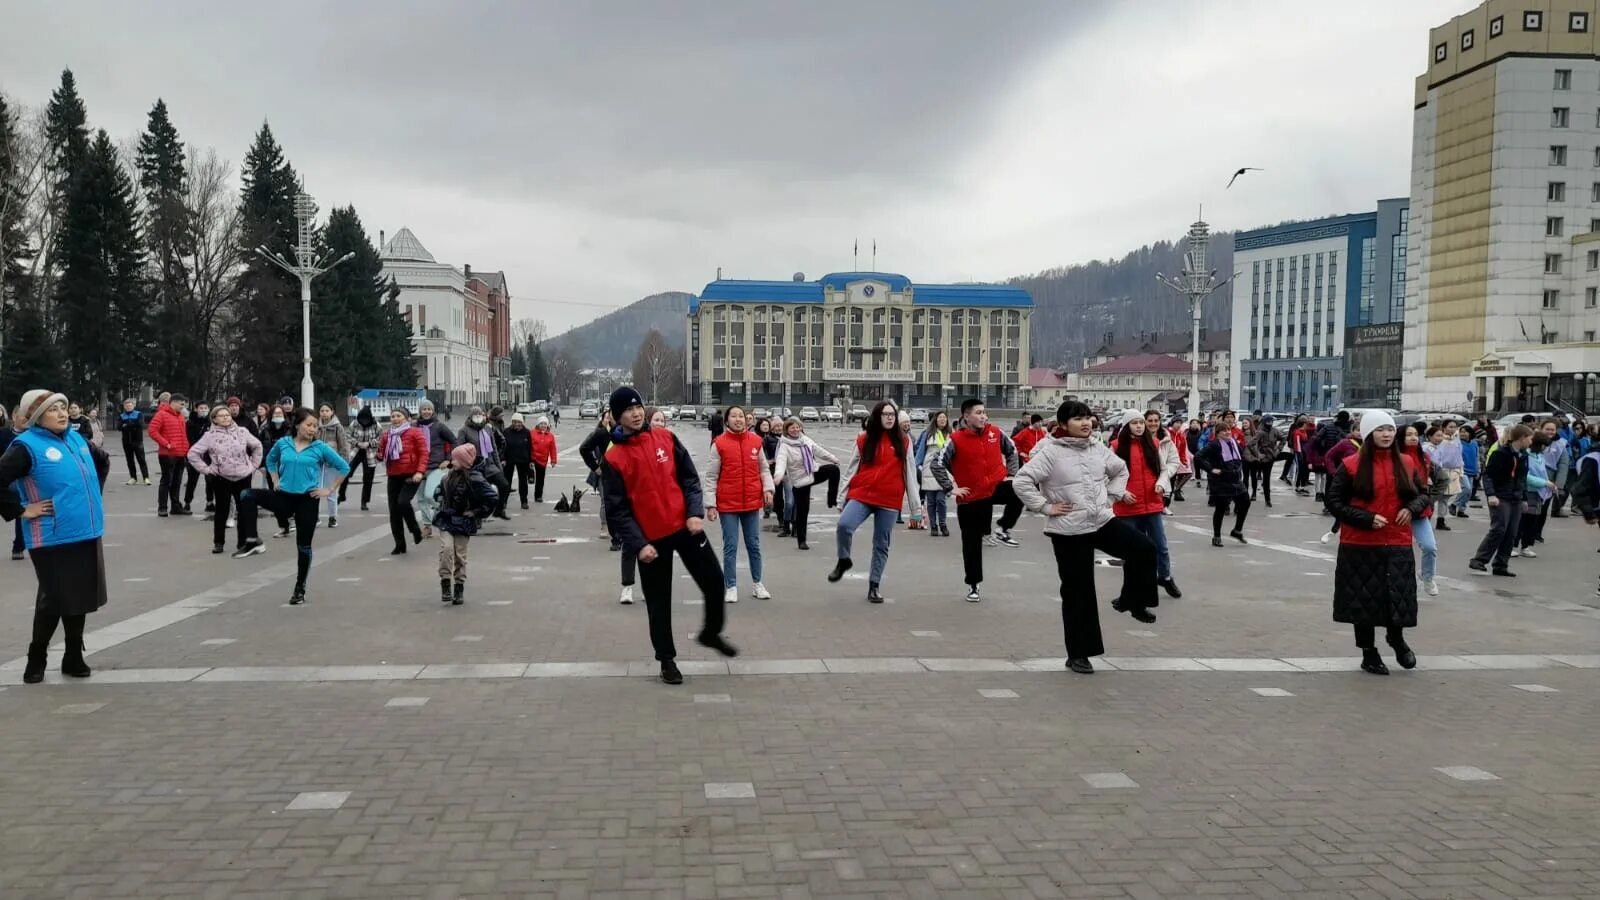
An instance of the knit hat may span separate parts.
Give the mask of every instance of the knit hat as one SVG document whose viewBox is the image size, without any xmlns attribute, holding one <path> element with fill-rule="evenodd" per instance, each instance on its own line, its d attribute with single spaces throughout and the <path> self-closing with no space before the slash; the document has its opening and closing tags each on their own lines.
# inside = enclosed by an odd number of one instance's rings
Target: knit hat
<svg viewBox="0 0 1600 900">
<path fill-rule="evenodd" d="M 1362 413 L 1360 420 L 1359 433 L 1362 440 L 1366 439 L 1372 432 L 1381 427 L 1395 427 L 1395 422 L 1391 415 L 1380 410 L 1370 410 Z"/>
<path fill-rule="evenodd" d="M 522 414 L 518 413 L 514 413 L 511 417 L 510 421 L 520 423 L 525 423 L 525 420 Z"/>
<path fill-rule="evenodd" d="M 609 401 L 609 406 L 614 418 L 619 419 L 624 411 L 634 406 L 643 406 L 644 402 L 641 395 L 632 387 L 624 386 L 616 389 L 611 395 Z"/>
<path fill-rule="evenodd" d="M 549 417 L 541 415 L 537 421 L 535 427 L 548 427 L 550 423 Z"/>
<path fill-rule="evenodd" d="M 471 468 L 477 459 L 478 451 L 476 445 L 469 443 L 465 443 L 457 446 L 451 451 L 450 456 L 453 465 L 460 468 Z"/>
<path fill-rule="evenodd" d="M 46 410 L 54 404 L 59 402 L 64 404 L 68 402 L 65 395 L 44 389 L 35 389 L 27 392 L 22 396 L 19 406 L 19 410 L 29 428 L 36 425 Z"/>
<path fill-rule="evenodd" d="M 225 405 L 230 406 L 242 406 L 242 403 L 239 397 L 235 396 L 228 396 L 225 401 Z"/>
</svg>

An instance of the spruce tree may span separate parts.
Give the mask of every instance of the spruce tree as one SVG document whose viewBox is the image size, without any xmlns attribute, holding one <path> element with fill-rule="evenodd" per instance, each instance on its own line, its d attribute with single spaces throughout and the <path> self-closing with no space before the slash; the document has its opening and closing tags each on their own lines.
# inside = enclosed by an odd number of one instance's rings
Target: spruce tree
<svg viewBox="0 0 1600 900">
<path fill-rule="evenodd" d="M 17 117 L 0 94 L 0 309 L 18 302 L 21 295 L 20 287 L 24 272 L 24 262 L 31 257 L 30 248 L 24 234 L 22 222 L 24 205 L 19 156 L 20 152 Z"/>
<path fill-rule="evenodd" d="M 137 158 L 140 185 L 145 199 L 146 231 L 151 258 L 150 284 L 153 302 L 151 377 L 155 383 L 196 397 L 206 384 L 210 370 L 210 348 L 193 309 L 188 260 L 195 253 L 195 233 L 187 202 L 188 179 L 184 147 L 162 100 L 158 99 L 148 116 L 147 129 L 139 136 Z"/>
<path fill-rule="evenodd" d="M 359 387 L 382 386 L 370 380 L 380 372 L 377 342 L 373 340 L 381 321 L 384 286 L 381 276 L 382 265 L 377 248 L 371 243 L 353 206 L 333 209 L 320 236 L 319 254 L 331 262 L 351 253 L 351 257 L 317 279 L 313 286 L 312 321 L 313 375 L 321 400 L 343 399 Z M 335 409 L 342 409 L 342 403 L 334 402 Z"/>
<path fill-rule="evenodd" d="M 373 338 L 378 364 L 373 378 L 374 386 L 391 387 L 411 387 L 424 386 L 414 358 L 414 348 L 411 325 L 400 309 L 398 301 L 401 291 L 392 276 L 385 289 L 381 318 Z"/>
<path fill-rule="evenodd" d="M 132 182 L 105 130 L 100 130 L 69 189 L 56 242 L 61 273 L 55 284 L 55 307 L 61 336 L 60 347 L 69 395 L 83 403 L 100 402 L 109 388 L 123 388 L 145 380 L 150 329 L 143 277 L 144 253 Z"/>
<path fill-rule="evenodd" d="M 60 86 L 53 92 L 47 107 L 45 133 L 49 148 L 48 165 L 52 180 L 52 202 L 59 209 L 64 202 L 71 180 L 81 169 L 89 155 L 90 139 L 85 106 L 77 91 L 75 77 L 69 68 L 62 73 Z"/>
<path fill-rule="evenodd" d="M 297 228 L 293 205 L 300 183 L 267 125 L 263 124 L 246 156 L 242 172 L 241 218 L 239 242 L 246 266 L 240 278 L 232 346 L 226 349 L 235 357 L 238 383 L 234 388 L 242 397 L 272 400 L 287 393 L 294 395 L 300 380 L 301 335 L 298 281 L 255 252 L 261 245 L 292 261 Z"/>
<path fill-rule="evenodd" d="M 3 310 L 5 343 L 0 348 L 0 397 L 8 398 L 8 403 L 14 403 L 24 392 L 37 388 L 60 390 L 62 385 L 59 358 L 39 309 L 30 304 L 20 304 Z"/>
<path fill-rule="evenodd" d="M 526 377 L 528 373 L 527 366 L 527 357 L 523 345 L 516 344 L 511 347 L 509 359 L 510 373 L 512 377 Z"/>
<path fill-rule="evenodd" d="M 539 344 L 530 339 L 528 343 L 527 355 L 528 361 L 529 397 L 536 400 L 550 398 L 552 389 L 549 370 L 544 358 L 542 350 Z"/>
</svg>

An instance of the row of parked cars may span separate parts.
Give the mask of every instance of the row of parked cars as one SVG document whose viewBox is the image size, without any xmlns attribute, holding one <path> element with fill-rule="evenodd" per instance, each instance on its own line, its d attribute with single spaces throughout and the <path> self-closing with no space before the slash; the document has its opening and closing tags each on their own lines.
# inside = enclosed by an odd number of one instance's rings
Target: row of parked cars
<svg viewBox="0 0 1600 900">
<path fill-rule="evenodd" d="M 797 415 L 802 422 L 839 423 L 846 421 L 863 421 L 868 414 L 867 407 L 857 404 L 847 414 L 834 406 L 807 406 L 799 408 L 798 415 L 791 407 L 754 407 L 749 410 L 754 418 L 761 419 L 775 416 L 786 419 Z M 670 405 L 662 407 L 663 414 L 670 420 L 708 420 L 720 409 L 710 406 L 699 407 L 692 405 Z M 598 419 L 604 407 L 599 400 L 586 400 L 580 404 L 578 414 L 580 419 Z M 922 410 L 923 414 L 920 421 L 926 421 L 926 412 Z"/>
</svg>

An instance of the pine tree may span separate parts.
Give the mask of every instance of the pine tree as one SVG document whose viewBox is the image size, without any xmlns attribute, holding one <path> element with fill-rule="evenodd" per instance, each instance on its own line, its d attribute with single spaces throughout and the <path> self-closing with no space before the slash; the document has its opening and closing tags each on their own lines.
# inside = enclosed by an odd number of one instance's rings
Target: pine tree
<svg viewBox="0 0 1600 900">
<path fill-rule="evenodd" d="M 52 202 L 58 208 L 63 205 L 72 179 L 81 170 L 89 155 L 90 139 L 85 106 L 77 91 L 75 77 L 69 68 L 62 72 L 60 85 L 52 95 L 47 107 L 45 133 L 50 148 L 48 163 L 53 185 Z"/>
<path fill-rule="evenodd" d="M 240 246 L 246 261 L 236 305 L 234 345 L 226 350 L 235 356 L 238 384 L 234 388 L 249 398 L 271 398 L 298 393 L 301 337 L 298 282 L 255 252 L 260 246 L 292 260 L 297 227 L 293 203 L 301 185 L 268 126 L 264 123 L 246 156 L 242 172 Z"/>
<path fill-rule="evenodd" d="M 195 233 L 187 202 L 188 179 L 184 147 L 161 99 L 150 110 L 146 131 L 139 136 L 137 160 L 140 187 L 145 199 L 147 231 L 152 267 L 153 318 L 150 375 L 155 383 L 196 397 L 206 384 L 210 370 L 209 347 L 193 309 L 188 260 L 195 253 Z"/>
<path fill-rule="evenodd" d="M 132 182 L 105 130 L 100 130 L 69 190 L 56 243 L 62 272 L 55 284 L 55 308 L 61 331 L 60 352 L 66 368 L 68 394 L 82 402 L 103 400 L 107 389 L 125 387 L 143 380 L 150 333 L 143 276 L 144 254 Z"/>
<path fill-rule="evenodd" d="M 539 344 L 530 338 L 527 351 L 528 365 L 528 396 L 534 399 L 544 399 L 552 397 L 552 388 L 550 372 Z"/>
<path fill-rule="evenodd" d="M 402 292 L 392 276 L 385 289 L 382 317 L 373 338 L 379 366 L 373 377 L 373 386 L 392 387 L 406 387 L 421 386 L 421 378 L 415 359 L 411 325 L 399 308 L 398 299 Z"/>
<path fill-rule="evenodd" d="M 32 255 L 24 234 L 22 224 L 24 203 L 19 156 L 21 152 L 16 116 L 6 103 L 4 96 L 0 94 L 0 308 L 8 307 L 18 301 L 24 269 L 23 263 Z"/>
<path fill-rule="evenodd" d="M 3 313 L 5 341 L 0 350 L 0 397 L 12 398 L 12 402 L 26 391 L 37 388 L 60 389 L 61 381 L 60 361 L 41 314 L 35 306 L 24 304 L 5 309 Z"/>
<path fill-rule="evenodd" d="M 514 344 L 511 349 L 509 358 L 510 374 L 514 377 L 527 377 L 527 359 L 523 344 Z"/>
</svg>

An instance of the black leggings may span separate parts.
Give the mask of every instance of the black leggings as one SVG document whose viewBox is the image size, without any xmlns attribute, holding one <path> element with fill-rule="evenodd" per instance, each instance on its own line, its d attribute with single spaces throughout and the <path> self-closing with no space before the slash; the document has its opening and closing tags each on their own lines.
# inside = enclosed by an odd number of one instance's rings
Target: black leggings
<svg viewBox="0 0 1600 900">
<path fill-rule="evenodd" d="M 319 520 L 319 512 L 321 501 L 310 493 L 296 494 L 273 490 L 245 489 L 240 496 L 240 511 L 237 518 L 241 524 L 248 518 L 253 518 L 257 506 L 267 509 L 284 518 L 292 516 L 296 526 L 295 539 L 297 550 L 297 568 L 296 591 L 303 591 L 312 562 L 312 539 Z"/>
<path fill-rule="evenodd" d="M 1231 502 L 1235 510 L 1236 516 L 1233 533 L 1242 533 L 1247 514 L 1251 504 L 1249 497 L 1242 494 L 1234 497 L 1214 500 L 1213 525 L 1214 537 L 1220 537 L 1223 522 Z"/>
<path fill-rule="evenodd" d="M 1375 649 L 1376 627 L 1371 625 L 1353 625 L 1356 645 L 1359 649 L 1368 650 Z M 1404 645 L 1403 628 L 1398 626 L 1386 626 L 1386 641 L 1392 646 L 1399 644 Z"/>
<path fill-rule="evenodd" d="M 651 562 L 639 562 L 639 578 L 647 609 L 650 636 L 657 661 L 675 660 L 676 653 L 671 617 L 674 553 L 681 557 L 686 570 L 702 594 L 704 606 L 704 617 L 701 633 L 705 635 L 720 635 L 724 622 L 724 593 L 722 568 L 704 533 L 695 534 L 682 530 L 672 535 L 650 542 L 659 555 Z"/>
<path fill-rule="evenodd" d="M 213 523 L 214 544 L 221 547 L 225 542 L 227 522 L 231 507 L 236 507 L 240 512 L 236 518 L 236 548 L 241 550 L 257 539 L 257 523 L 253 508 L 248 516 L 243 514 L 242 492 L 250 489 L 250 476 L 235 481 L 219 476 L 213 476 L 216 506 Z"/>
<path fill-rule="evenodd" d="M 1131 607 L 1145 609 L 1158 605 L 1157 586 L 1157 552 L 1154 544 L 1141 532 L 1122 518 L 1114 518 L 1095 532 L 1067 536 L 1050 534 L 1060 582 L 1061 610 L 1064 640 L 1068 658 L 1085 658 L 1104 654 L 1103 639 L 1099 623 L 1094 571 L 1094 554 L 1097 549 L 1123 561 L 1121 600 Z"/>
<path fill-rule="evenodd" d="M 139 477 L 149 480 L 148 467 L 142 444 L 135 446 L 124 443 L 124 450 L 130 479 Z"/>
<path fill-rule="evenodd" d="M 418 482 L 412 482 L 412 475 L 395 475 L 388 477 L 387 491 L 391 529 L 396 548 L 405 548 L 405 532 L 409 530 L 415 542 L 421 543 L 421 530 L 417 523 L 412 501 L 420 486 Z"/>
<path fill-rule="evenodd" d="M 1265 462 L 1249 463 L 1250 487 L 1252 500 L 1257 495 L 1258 487 L 1270 501 L 1271 487 L 1271 472 L 1274 462 L 1270 460 Z"/>
</svg>

